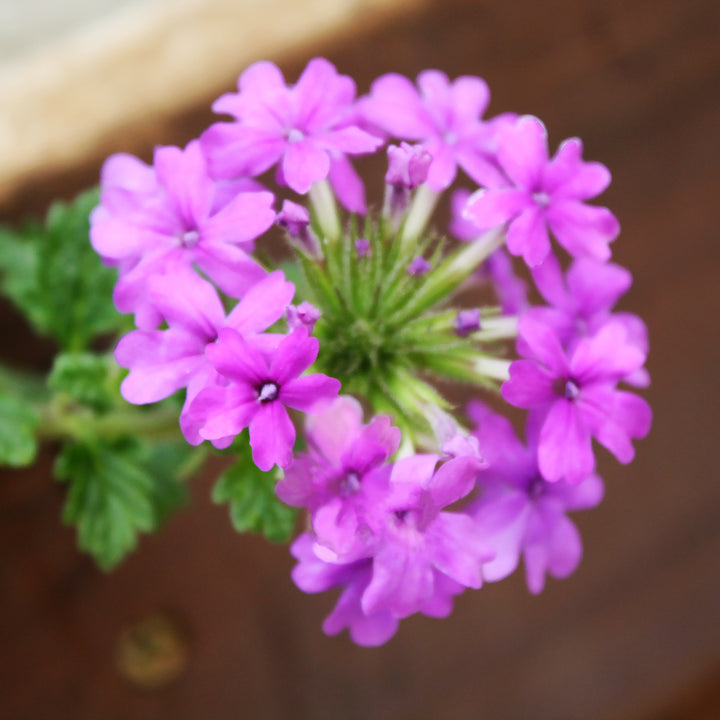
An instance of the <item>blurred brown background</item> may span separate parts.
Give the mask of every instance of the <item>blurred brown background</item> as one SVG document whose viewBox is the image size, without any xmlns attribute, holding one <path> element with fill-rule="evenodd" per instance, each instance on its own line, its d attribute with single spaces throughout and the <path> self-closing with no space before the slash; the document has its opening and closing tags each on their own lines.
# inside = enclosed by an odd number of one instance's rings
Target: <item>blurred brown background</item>
<svg viewBox="0 0 720 720">
<path fill-rule="evenodd" d="M 715 0 L 495 0 L 437 0 L 423 3 L 396 3 L 392 13 L 363 2 L 328 33 L 265 52 L 294 80 L 310 56 L 323 54 L 356 80 L 362 93 L 381 72 L 398 71 L 413 77 L 426 66 L 486 78 L 494 95 L 490 114 L 508 110 L 537 114 L 547 123 L 553 148 L 566 136 L 582 136 L 588 157 L 609 165 L 615 180 L 602 200 L 618 214 L 624 230 L 614 248 L 615 260 L 633 269 L 635 284 L 622 306 L 642 315 L 650 326 L 652 386 L 646 394 L 656 412 L 652 435 L 637 444 L 637 461 L 625 468 L 603 454 L 599 468 L 607 483 L 607 499 L 597 510 L 575 516 L 585 541 L 585 558 L 574 577 L 550 583 L 540 598 L 528 595 L 520 572 L 508 580 L 461 596 L 450 619 L 411 618 L 386 647 L 370 650 L 353 647 L 346 636 L 326 639 L 319 626 L 335 600 L 328 596 L 304 596 L 291 584 L 287 549 L 233 533 L 225 509 L 209 502 L 210 476 L 194 483 L 194 502 L 112 574 L 104 575 L 74 549 L 74 533 L 59 522 L 64 489 L 50 479 L 50 451 L 32 471 L 3 472 L 0 482 L 0 717 L 16 720 L 252 718 L 420 720 L 430 718 L 513 720 L 711 720 L 720 718 L 720 454 L 718 439 L 720 267 L 720 4 Z M 231 86 L 241 67 L 225 67 L 221 57 L 205 91 L 129 119 L 124 128 L 108 127 L 67 162 L 19 169 L 2 206 L 3 219 L 16 220 L 95 182 L 104 155 L 122 148 L 150 159 L 153 144 L 184 143 L 211 122 L 210 100 Z M 1 306 L 5 355 L 27 365 L 46 367 L 52 348 L 33 338 L 11 308 Z M 177 678 L 155 689 L 141 683 L 161 676 L 166 663 L 179 667 Z"/>
</svg>

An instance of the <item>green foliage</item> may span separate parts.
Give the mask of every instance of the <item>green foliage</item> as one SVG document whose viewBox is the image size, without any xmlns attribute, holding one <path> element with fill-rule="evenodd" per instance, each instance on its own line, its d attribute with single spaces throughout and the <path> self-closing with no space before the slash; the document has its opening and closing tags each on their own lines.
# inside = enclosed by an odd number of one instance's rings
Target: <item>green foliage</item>
<svg viewBox="0 0 720 720">
<path fill-rule="evenodd" d="M 117 396 L 121 372 L 111 356 L 86 353 L 62 353 L 57 355 L 48 379 L 48 387 L 55 392 L 66 394 L 75 401 L 98 412 L 107 411 L 113 404 Z"/>
<path fill-rule="evenodd" d="M 89 242 L 89 213 L 98 202 L 98 190 L 92 190 L 80 195 L 70 204 L 56 203 L 50 209 L 44 227 L 34 223 L 28 224 L 18 230 L 0 228 L 0 269 L 3 274 L 2 291 L 18 306 L 38 332 L 54 337 L 63 349 L 74 351 L 86 349 L 95 336 L 121 329 L 127 322 L 115 309 L 112 303 L 112 292 L 115 281 L 115 271 L 104 266 Z"/>
<path fill-rule="evenodd" d="M 246 436 L 242 435 L 240 442 L 236 442 L 233 447 L 240 451 L 237 461 L 219 477 L 214 487 L 212 495 L 213 501 L 217 503 L 229 502 L 231 520 L 235 529 L 240 532 L 250 531 L 263 533 L 269 540 L 276 542 L 287 542 L 292 534 L 296 519 L 296 511 L 282 503 L 275 495 L 273 473 L 266 473 L 258 469 L 253 462 Z"/>
<path fill-rule="evenodd" d="M 39 417 L 36 411 L 21 399 L 10 395 L 1 395 L 0 400 L 0 463 L 16 467 L 30 465 L 34 460 L 37 453 L 37 442 L 35 436 L 35 430 L 39 421 Z"/>
<path fill-rule="evenodd" d="M 69 482 L 70 486 L 62 520 L 77 527 L 79 548 L 91 554 L 103 570 L 110 570 L 137 546 L 139 533 L 155 530 L 179 504 L 185 501 L 185 489 L 173 474 L 180 467 L 185 456 L 187 446 L 156 448 L 153 452 L 133 441 L 118 443 L 66 443 L 56 462 L 55 473 L 57 478 Z"/>
</svg>

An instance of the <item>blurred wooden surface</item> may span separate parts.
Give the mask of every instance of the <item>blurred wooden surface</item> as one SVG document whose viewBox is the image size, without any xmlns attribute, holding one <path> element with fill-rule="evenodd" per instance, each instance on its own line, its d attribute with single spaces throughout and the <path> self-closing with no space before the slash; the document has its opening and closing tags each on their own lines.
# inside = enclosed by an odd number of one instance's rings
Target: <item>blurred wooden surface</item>
<svg viewBox="0 0 720 720">
<path fill-rule="evenodd" d="M 89 4 L 86 14 L 63 12 L 67 2 L 30 0 L 36 5 L 27 9 L 34 27 L 45 28 L 45 43 L 31 43 L 27 53 L 18 52 L 6 59 L 0 50 L 0 200 L 11 194 L 18 179 L 41 173 L 54 172 L 101 152 L 101 146 L 111 138 L 166 120 L 198 103 L 208 104 L 219 88 L 234 81 L 239 69 L 270 54 L 309 52 L 309 46 L 325 38 L 346 36 L 360 28 L 370 29 L 421 4 L 422 0 L 196 0 L 72 0 L 71 6 Z M 19 1 L 9 13 L 0 6 L 0 21 L 23 13 Z M 51 26 L 53 16 L 57 18 L 55 35 Z"/>
<path fill-rule="evenodd" d="M 584 138 L 587 156 L 611 167 L 615 181 L 602 200 L 617 212 L 624 230 L 614 249 L 616 260 L 632 268 L 636 283 L 622 305 L 642 315 L 650 326 L 652 386 L 647 393 L 656 416 L 650 437 L 637 444 L 638 460 L 626 468 L 603 455 L 599 469 L 607 482 L 607 498 L 597 510 L 576 516 L 587 551 L 577 574 L 533 598 L 519 576 L 462 596 L 449 620 L 409 619 L 386 647 L 374 650 L 355 649 L 346 638 L 324 638 L 319 625 L 334 601 L 329 597 L 305 596 L 291 585 L 287 549 L 233 534 L 224 509 L 211 506 L 207 479 L 194 485 L 194 502 L 112 575 L 104 576 L 74 550 L 74 534 L 59 523 L 64 489 L 49 479 L 50 450 L 36 470 L 3 474 L 0 484 L 0 689 L 0 715 L 14 720 L 252 718 L 419 720 L 434 718 L 512 720 L 718 720 L 720 714 L 720 448 L 718 440 L 720 344 L 718 313 L 720 300 L 720 5 L 714 0 L 559 0 L 492 3 L 485 0 L 437 0 L 421 11 L 361 36 L 315 47 L 356 79 L 362 91 L 376 75 L 393 69 L 413 76 L 425 66 L 485 76 L 493 92 L 492 113 L 510 109 L 539 115 L 549 128 L 552 145 L 573 134 Z M 117 672 L 114 655 L 123 630 L 158 612 L 174 620 L 189 649 L 187 668 L 173 684 L 155 690 L 138 688 Z M 3 208 L 8 218 L 43 209 L 53 195 L 68 196 L 97 177 L 100 154 L 57 173 L 29 180 Z M 130 149 L 148 158 L 153 143 L 185 142 L 211 121 L 208 105 L 116 139 L 103 150 Z M 9 310 L 2 320 L 7 353 L 39 366 L 47 361 L 47 346 L 34 340 Z M 296 77 L 308 57 L 282 61 L 288 77 Z"/>
</svg>

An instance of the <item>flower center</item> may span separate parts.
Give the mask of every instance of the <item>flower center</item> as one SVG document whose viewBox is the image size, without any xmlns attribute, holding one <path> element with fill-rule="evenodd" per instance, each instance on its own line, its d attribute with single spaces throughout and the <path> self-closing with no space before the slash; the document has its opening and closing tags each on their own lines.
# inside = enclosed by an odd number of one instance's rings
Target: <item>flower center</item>
<svg viewBox="0 0 720 720">
<path fill-rule="evenodd" d="M 298 129 L 292 128 L 287 133 L 287 139 L 289 143 L 297 143 L 302 141 L 305 137 L 304 133 Z"/>
<path fill-rule="evenodd" d="M 410 509 L 406 509 L 402 510 L 396 510 L 394 513 L 396 524 L 408 527 L 416 527 L 419 521 L 419 517 L 417 511 Z"/>
<path fill-rule="evenodd" d="M 343 496 L 354 495 L 360 488 L 360 477 L 356 471 L 349 471 L 340 481 L 340 494 Z"/>
<path fill-rule="evenodd" d="M 562 397 L 568 400 L 572 401 L 576 399 L 580 393 L 580 387 L 577 382 L 572 378 L 567 378 L 559 377 L 553 383 L 553 390 L 557 396 Z"/>
<path fill-rule="evenodd" d="M 185 232 L 180 239 L 181 242 L 184 247 L 190 249 L 196 246 L 199 241 L 200 237 L 199 231 L 194 229 Z"/>
<path fill-rule="evenodd" d="M 258 391 L 258 400 L 264 404 L 274 401 L 278 397 L 279 391 L 278 385 L 274 382 L 265 382 Z"/>
<path fill-rule="evenodd" d="M 536 500 L 543 495 L 546 489 L 546 483 L 541 476 L 538 475 L 531 480 L 527 491 L 530 499 Z"/>
<path fill-rule="evenodd" d="M 550 196 L 545 192 L 539 191 L 533 193 L 532 197 L 535 203 L 542 208 L 544 208 L 548 206 L 550 202 Z"/>
<path fill-rule="evenodd" d="M 567 379 L 565 383 L 564 392 L 565 399 L 572 400 L 576 399 L 580 391 L 578 386 L 576 382 L 572 379 Z"/>
</svg>

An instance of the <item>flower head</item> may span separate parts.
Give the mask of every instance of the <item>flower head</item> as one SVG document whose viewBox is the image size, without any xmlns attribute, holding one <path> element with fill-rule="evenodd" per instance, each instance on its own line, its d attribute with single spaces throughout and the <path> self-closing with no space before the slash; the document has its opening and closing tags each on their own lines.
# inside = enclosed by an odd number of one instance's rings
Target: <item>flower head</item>
<svg viewBox="0 0 720 720">
<path fill-rule="evenodd" d="M 214 111 L 233 115 L 235 122 L 213 124 L 201 138 L 213 175 L 218 177 L 257 176 L 279 163 L 282 181 L 298 193 L 307 193 L 312 184 L 328 178 L 334 160 L 348 154 L 373 152 L 383 141 L 359 127 L 354 118 L 355 84 L 351 78 L 338 74 L 334 66 L 324 58 L 315 58 L 307 65 L 296 85 L 288 87 L 279 68 L 270 62 L 256 62 L 241 74 L 238 83 L 238 94 L 225 94 L 213 104 Z M 347 175 L 347 167 L 338 168 L 340 177 Z"/>
<path fill-rule="evenodd" d="M 285 468 L 292 463 L 292 451 L 296 435 L 286 407 L 308 412 L 337 395 L 340 387 L 339 381 L 322 374 L 299 377 L 302 372 L 314 362 L 318 351 L 317 339 L 307 337 L 307 329 L 299 328 L 282 340 L 275 349 L 268 353 L 229 327 L 219 331 L 217 342 L 206 348 L 206 354 L 216 371 L 230 381 L 227 386 L 208 388 L 199 393 L 189 408 L 189 412 L 200 427 L 199 433 L 202 438 L 210 440 L 219 447 L 227 447 L 236 435 L 248 426 L 254 462 L 262 471 L 269 471 L 275 464 Z"/>
<path fill-rule="evenodd" d="M 585 201 L 601 193 L 610 183 L 610 172 L 600 163 L 582 162 L 582 143 L 577 137 L 563 142 L 553 159 L 549 159 L 546 130 L 541 121 L 531 116 L 524 116 L 514 123 L 503 126 L 498 132 L 497 161 L 509 180 L 477 191 L 469 200 L 465 214 L 480 230 L 508 223 L 507 248 L 514 255 L 521 255 L 529 266 L 540 265 L 551 250 L 548 229 L 571 255 L 605 261 L 610 257 L 609 243 L 619 234 L 619 223 L 607 208 L 586 205 Z"/>
</svg>

